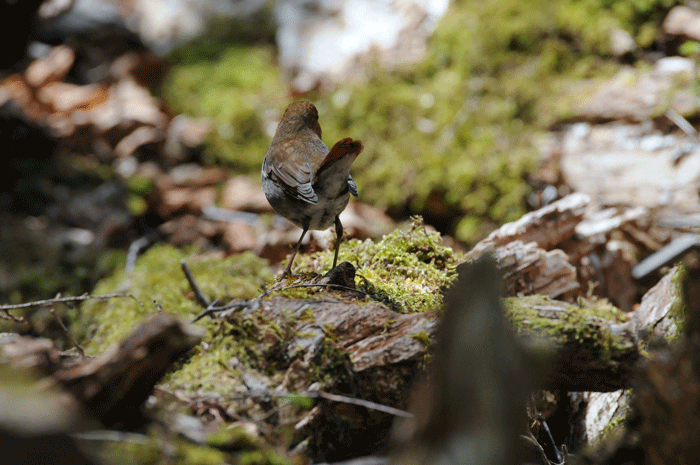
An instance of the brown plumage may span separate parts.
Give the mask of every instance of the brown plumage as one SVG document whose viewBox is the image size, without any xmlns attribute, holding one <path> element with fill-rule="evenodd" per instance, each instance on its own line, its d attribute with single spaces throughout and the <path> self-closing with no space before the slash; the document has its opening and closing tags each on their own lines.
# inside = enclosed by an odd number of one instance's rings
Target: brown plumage
<svg viewBox="0 0 700 465">
<path fill-rule="evenodd" d="M 291 267 L 302 240 L 309 229 L 322 230 L 334 224 L 337 237 L 333 267 L 337 265 L 339 246 L 343 231 L 338 215 L 344 210 L 348 203 L 350 194 L 358 197 L 357 187 L 350 174 L 351 164 L 364 147 L 360 141 L 347 138 L 340 140 L 330 150 L 322 141 L 317 109 L 311 102 L 299 101 L 289 105 L 282 117 L 262 165 L 262 184 L 267 199 L 275 210 L 303 230 L 300 238 L 283 276 L 291 275 Z"/>
</svg>

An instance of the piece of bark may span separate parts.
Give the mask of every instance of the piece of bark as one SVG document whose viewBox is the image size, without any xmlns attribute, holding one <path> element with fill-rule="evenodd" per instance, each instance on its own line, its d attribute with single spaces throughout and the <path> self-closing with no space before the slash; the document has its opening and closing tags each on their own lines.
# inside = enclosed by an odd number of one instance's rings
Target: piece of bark
<svg viewBox="0 0 700 465">
<path fill-rule="evenodd" d="M 56 371 L 61 365 L 61 353 L 51 340 L 46 338 L 36 338 L 9 333 L 5 333 L 0 338 L 0 362 L 8 363 L 17 368 L 34 370 L 39 373 L 48 375 Z"/>
<path fill-rule="evenodd" d="M 67 389 L 86 406 L 87 410 L 106 426 L 125 425 L 132 424 L 141 419 L 140 407 L 150 394 L 155 385 L 177 359 L 193 347 L 201 340 L 202 332 L 200 328 L 188 324 L 171 315 L 161 314 L 151 320 L 144 323 L 118 345 L 90 361 L 80 365 L 59 370 L 53 374 L 52 379 Z"/>
<path fill-rule="evenodd" d="M 516 240 L 520 240 L 524 243 L 535 242 L 543 249 L 549 250 L 564 242 L 574 235 L 576 226 L 582 221 L 590 202 L 588 194 L 574 193 L 538 210 L 527 214 L 515 222 L 508 223 L 492 233 L 485 239 L 479 242 L 467 255 L 467 259 L 476 258 L 486 251 L 495 249 Z"/>
<path fill-rule="evenodd" d="M 619 390 L 617 391 L 601 393 L 597 392 L 591 392 L 583 393 L 583 397 L 586 401 L 585 425 L 586 441 L 589 446 L 596 447 L 602 446 L 607 442 L 616 439 L 624 433 L 624 420 L 629 413 L 629 405 L 631 397 L 631 390 Z"/>
<path fill-rule="evenodd" d="M 662 28 L 663 32 L 670 35 L 683 36 L 695 40 L 700 40 L 700 11 L 683 5 L 679 5 L 672 8 L 662 23 Z"/>
<path fill-rule="evenodd" d="M 636 69 L 628 66 L 621 69 L 615 76 L 601 84 L 595 83 L 581 89 L 581 95 L 587 95 L 572 110 L 574 120 L 592 122 L 623 121 L 646 122 L 660 115 L 670 109 L 686 117 L 697 111 L 697 103 L 686 86 L 678 83 L 693 80 L 693 59 L 677 57 L 664 57 L 656 61 L 651 69 Z M 593 182 L 597 182 L 592 171 L 585 174 Z"/>
<path fill-rule="evenodd" d="M 682 290 L 682 284 L 685 272 L 678 266 L 673 268 L 652 288 L 644 295 L 639 306 L 632 315 L 630 323 L 630 328 L 640 340 L 645 342 L 652 338 L 665 338 L 670 339 L 676 337 L 679 332 L 679 318 L 682 318 L 682 309 L 684 305 Z"/>
<path fill-rule="evenodd" d="M 639 206 L 656 211 L 663 211 L 675 214 L 697 214 L 700 210 L 697 195 L 700 170 L 700 147 L 694 137 L 680 134 L 666 134 L 650 129 L 643 124 L 631 125 L 609 124 L 592 126 L 580 123 L 570 127 L 562 136 L 561 170 L 565 183 L 577 191 L 589 195 L 597 204 Z"/>
<path fill-rule="evenodd" d="M 308 343 L 313 338 L 308 336 L 320 330 L 322 336 L 324 328 L 333 328 L 333 337 L 341 347 L 347 350 L 355 372 L 361 372 L 376 367 L 385 367 L 392 364 L 399 364 L 416 360 L 425 354 L 426 342 L 414 336 L 422 333 L 429 335 L 433 333 L 436 322 L 436 315 L 432 312 L 409 314 L 397 313 L 378 303 L 349 303 L 333 299 L 316 300 L 312 299 L 294 299 L 283 297 L 275 297 L 261 302 L 259 312 L 265 318 L 278 323 L 288 315 L 300 315 L 304 312 L 312 312 L 314 320 L 308 321 L 302 318 L 294 329 L 300 336 L 286 342 L 285 352 L 309 360 L 313 358 L 323 347 Z M 296 352 L 301 348 L 304 352 Z"/>
<path fill-rule="evenodd" d="M 698 292 L 700 282 L 700 273 L 697 268 L 690 267 L 681 277 L 677 271 L 669 274 L 669 282 L 677 284 L 659 286 L 652 295 L 661 303 L 669 301 L 668 295 L 683 302 L 685 317 L 682 330 L 669 344 L 654 344 L 649 346 L 649 356 L 645 359 L 633 386 L 632 412 L 628 417 L 626 434 L 615 451 L 606 458 L 588 463 L 604 463 L 608 465 L 631 463 L 658 464 L 681 464 L 700 463 L 700 450 L 697 446 L 700 436 L 700 299 Z M 669 302 L 664 308 L 675 305 Z"/>
<path fill-rule="evenodd" d="M 568 258 L 564 252 L 560 250 L 545 251 L 534 242 L 524 244 L 519 239 L 495 250 L 494 255 L 500 268 L 505 270 L 506 293 L 510 296 L 540 294 L 555 298 L 568 298 L 578 295 L 581 287 L 577 279 L 576 268 L 568 262 Z"/>
<path fill-rule="evenodd" d="M 346 350 L 356 379 L 358 392 L 370 393 L 377 398 L 395 399 L 395 394 L 408 379 L 398 382 L 393 378 L 394 370 L 413 372 L 416 363 L 422 360 L 435 333 L 437 318 L 436 313 L 399 314 L 378 303 L 349 304 L 338 300 L 291 299 L 283 297 L 276 297 L 262 302 L 259 311 L 262 318 L 281 326 L 290 315 L 301 316 L 308 312 L 314 316 L 299 319 L 293 329 L 298 336 L 272 348 L 265 340 L 258 349 L 270 351 L 269 359 L 301 360 L 308 363 L 321 353 L 329 341 L 324 329 L 333 328 L 332 342 Z M 628 387 L 629 375 L 639 355 L 636 339 L 623 319 L 625 315 L 608 304 L 584 308 L 539 296 L 505 298 L 508 318 L 517 333 L 527 340 L 546 345 L 552 354 L 558 349 L 561 353 L 560 362 L 544 384 L 542 388 L 581 391 L 610 391 Z M 295 386 L 306 390 L 309 386 Z M 231 310 L 230 315 L 238 314 Z"/>
</svg>

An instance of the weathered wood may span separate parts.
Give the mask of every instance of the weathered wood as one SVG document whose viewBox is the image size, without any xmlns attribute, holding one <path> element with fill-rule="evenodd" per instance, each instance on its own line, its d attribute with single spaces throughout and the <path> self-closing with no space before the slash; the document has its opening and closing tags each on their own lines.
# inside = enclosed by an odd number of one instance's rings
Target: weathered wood
<svg viewBox="0 0 700 465">
<path fill-rule="evenodd" d="M 682 288 L 682 283 L 685 273 L 682 267 L 674 267 L 651 289 L 645 294 L 638 308 L 632 315 L 630 323 L 631 328 L 639 339 L 645 342 L 651 338 L 665 338 L 670 339 L 679 335 L 679 320 L 682 316 L 681 310 L 684 306 Z"/>
<path fill-rule="evenodd" d="M 556 362 L 542 387 L 546 389 L 559 389 L 569 391 L 589 391 L 608 392 L 629 387 L 630 378 L 640 357 L 637 339 L 632 332 L 628 323 L 624 323 L 624 314 L 610 305 L 604 305 L 581 307 L 554 300 L 541 296 L 530 296 L 519 298 L 505 298 L 506 311 L 515 331 L 533 344 L 535 348 L 549 345 L 552 349 L 556 349 Z"/>
<path fill-rule="evenodd" d="M 510 295 L 544 294 L 554 298 L 570 301 L 593 292 L 595 296 L 607 298 L 624 311 L 631 311 L 636 299 L 635 285 L 629 277 L 636 246 L 659 245 L 648 233 L 650 212 L 643 208 L 609 208 L 601 210 L 590 202 L 590 198 L 584 194 L 572 194 L 560 200 L 524 216 L 519 220 L 504 225 L 479 243 L 467 254 L 468 260 L 475 258 L 485 251 L 491 252 L 505 272 L 506 292 Z"/>
<path fill-rule="evenodd" d="M 200 329 L 186 323 L 171 315 L 161 314 L 151 320 L 144 323 L 116 347 L 85 363 L 61 369 L 55 372 L 51 377 L 55 382 L 69 390 L 77 399 L 81 400 L 89 411 L 106 426 L 121 424 L 128 424 L 141 418 L 140 407 L 150 394 L 155 385 L 178 358 L 193 347 L 200 341 L 202 334 Z"/>
<path fill-rule="evenodd" d="M 536 211 L 527 214 L 518 220 L 504 225 L 492 233 L 485 239 L 479 242 L 468 254 L 468 258 L 475 258 L 487 251 L 496 249 L 517 240 L 523 243 L 536 242 L 541 248 L 548 250 L 565 242 L 574 235 L 576 227 L 583 219 L 590 202 L 589 195 L 574 193 Z"/>
<path fill-rule="evenodd" d="M 417 363 L 424 360 L 430 341 L 434 339 L 438 318 L 435 313 L 399 314 L 378 303 L 349 304 L 335 299 L 317 300 L 276 297 L 265 301 L 257 311 L 262 318 L 280 325 L 307 312 L 314 317 L 298 318 L 291 332 L 292 337 L 275 346 L 260 346 L 261 350 L 271 351 L 269 358 L 278 359 L 286 353 L 302 363 L 291 363 L 286 379 L 299 381 L 300 377 L 292 375 L 296 371 L 302 373 L 308 363 L 331 344 L 346 349 L 357 384 L 356 391 L 395 404 L 395 394 L 418 368 Z M 536 344 L 532 349 L 541 352 L 543 348 L 552 355 L 558 353 L 558 362 L 542 387 L 575 391 L 611 391 L 628 387 L 629 377 L 639 356 L 637 340 L 622 312 L 607 304 L 583 307 L 549 299 L 543 296 L 510 297 L 504 300 L 508 318 L 516 332 L 529 342 Z M 309 388 L 291 382 L 280 387 L 291 391 Z"/>
<path fill-rule="evenodd" d="M 571 297 L 581 289 L 577 278 L 576 268 L 569 263 L 567 255 L 561 250 L 557 249 L 550 251 L 539 248 L 535 242 L 524 244 L 518 240 L 496 249 L 493 254 L 499 265 L 505 272 L 504 276 L 507 294 L 512 296 L 538 294 L 547 295 L 554 298 Z"/>
</svg>

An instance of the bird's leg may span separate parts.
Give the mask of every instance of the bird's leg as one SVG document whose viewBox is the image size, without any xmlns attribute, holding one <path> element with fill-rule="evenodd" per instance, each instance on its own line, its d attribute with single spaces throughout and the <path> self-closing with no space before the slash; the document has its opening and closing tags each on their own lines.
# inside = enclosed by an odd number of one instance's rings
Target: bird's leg
<svg viewBox="0 0 700 465">
<path fill-rule="evenodd" d="M 294 260 L 296 255 L 297 254 L 303 239 L 308 230 L 308 226 L 306 226 L 303 230 L 301 235 L 297 243 L 294 251 L 287 267 L 283 273 L 282 275 L 283 279 L 285 277 L 292 276 L 291 269 Z"/>
<path fill-rule="evenodd" d="M 332 269 L 336 267 L 338 258 L 340 244 L 343 233 L 343 227 L 338 215 L 335 218 L 335 229 L 337 237 L 335 249 L 335 253 L 334 258 Z"/>
</svg>

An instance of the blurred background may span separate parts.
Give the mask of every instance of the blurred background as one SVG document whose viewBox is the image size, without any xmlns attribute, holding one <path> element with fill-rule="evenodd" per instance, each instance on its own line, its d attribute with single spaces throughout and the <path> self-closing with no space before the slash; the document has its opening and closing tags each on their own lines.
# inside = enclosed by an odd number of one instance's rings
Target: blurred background
<svg viewBox="0 0 700 465">
<path fill-rule="evenodd" d="M 698 12 L 682 6 L 674 24 L 670 14 L 678 2 L 670 0 L 449 1 L 445 0 L 250 1 L 202 0 L 34 0 L 0 3 L 2 46 L 0 53 L 0 165 L 5 178 L 0 191 L 0 300 L 12 303 L 91 290 L 94 283 L 141 250 L 158 241 L 237 253 L 248 249 L 276 264 L 285 257 L 299 233 L 273 214 L 260 189 L 259 169 L 281 114 L 291 101 L 302 98 L 316 103 L 327 146 L 344 137 L 362 139 L 365 149 L 352 168 L 361 196 L 345 212 L 346 233 L 356 238 L 379 237 L 416 213 L 445 236 L 446 244 L 464 251 L 499 226 L 576 190 L 600 193 L 602 184 L 621 186 L 619 179 L 603 180 L 586 165 L 580 165 L 581 144 L 600 123 L 626 124 L 612 140 L 634 145 L 651 134 L 653 149 L 675 143 L 663 135 L 678 128 L 664 116 L 671 110 L 686 122 L 697 116 L 695 63 L 700 37 L 691 37 Z M 328 247 L 329 234 L 312 234 L 308 249 Z M 647 206 L 664 202 L 656 195 Z"/>
</svg>

